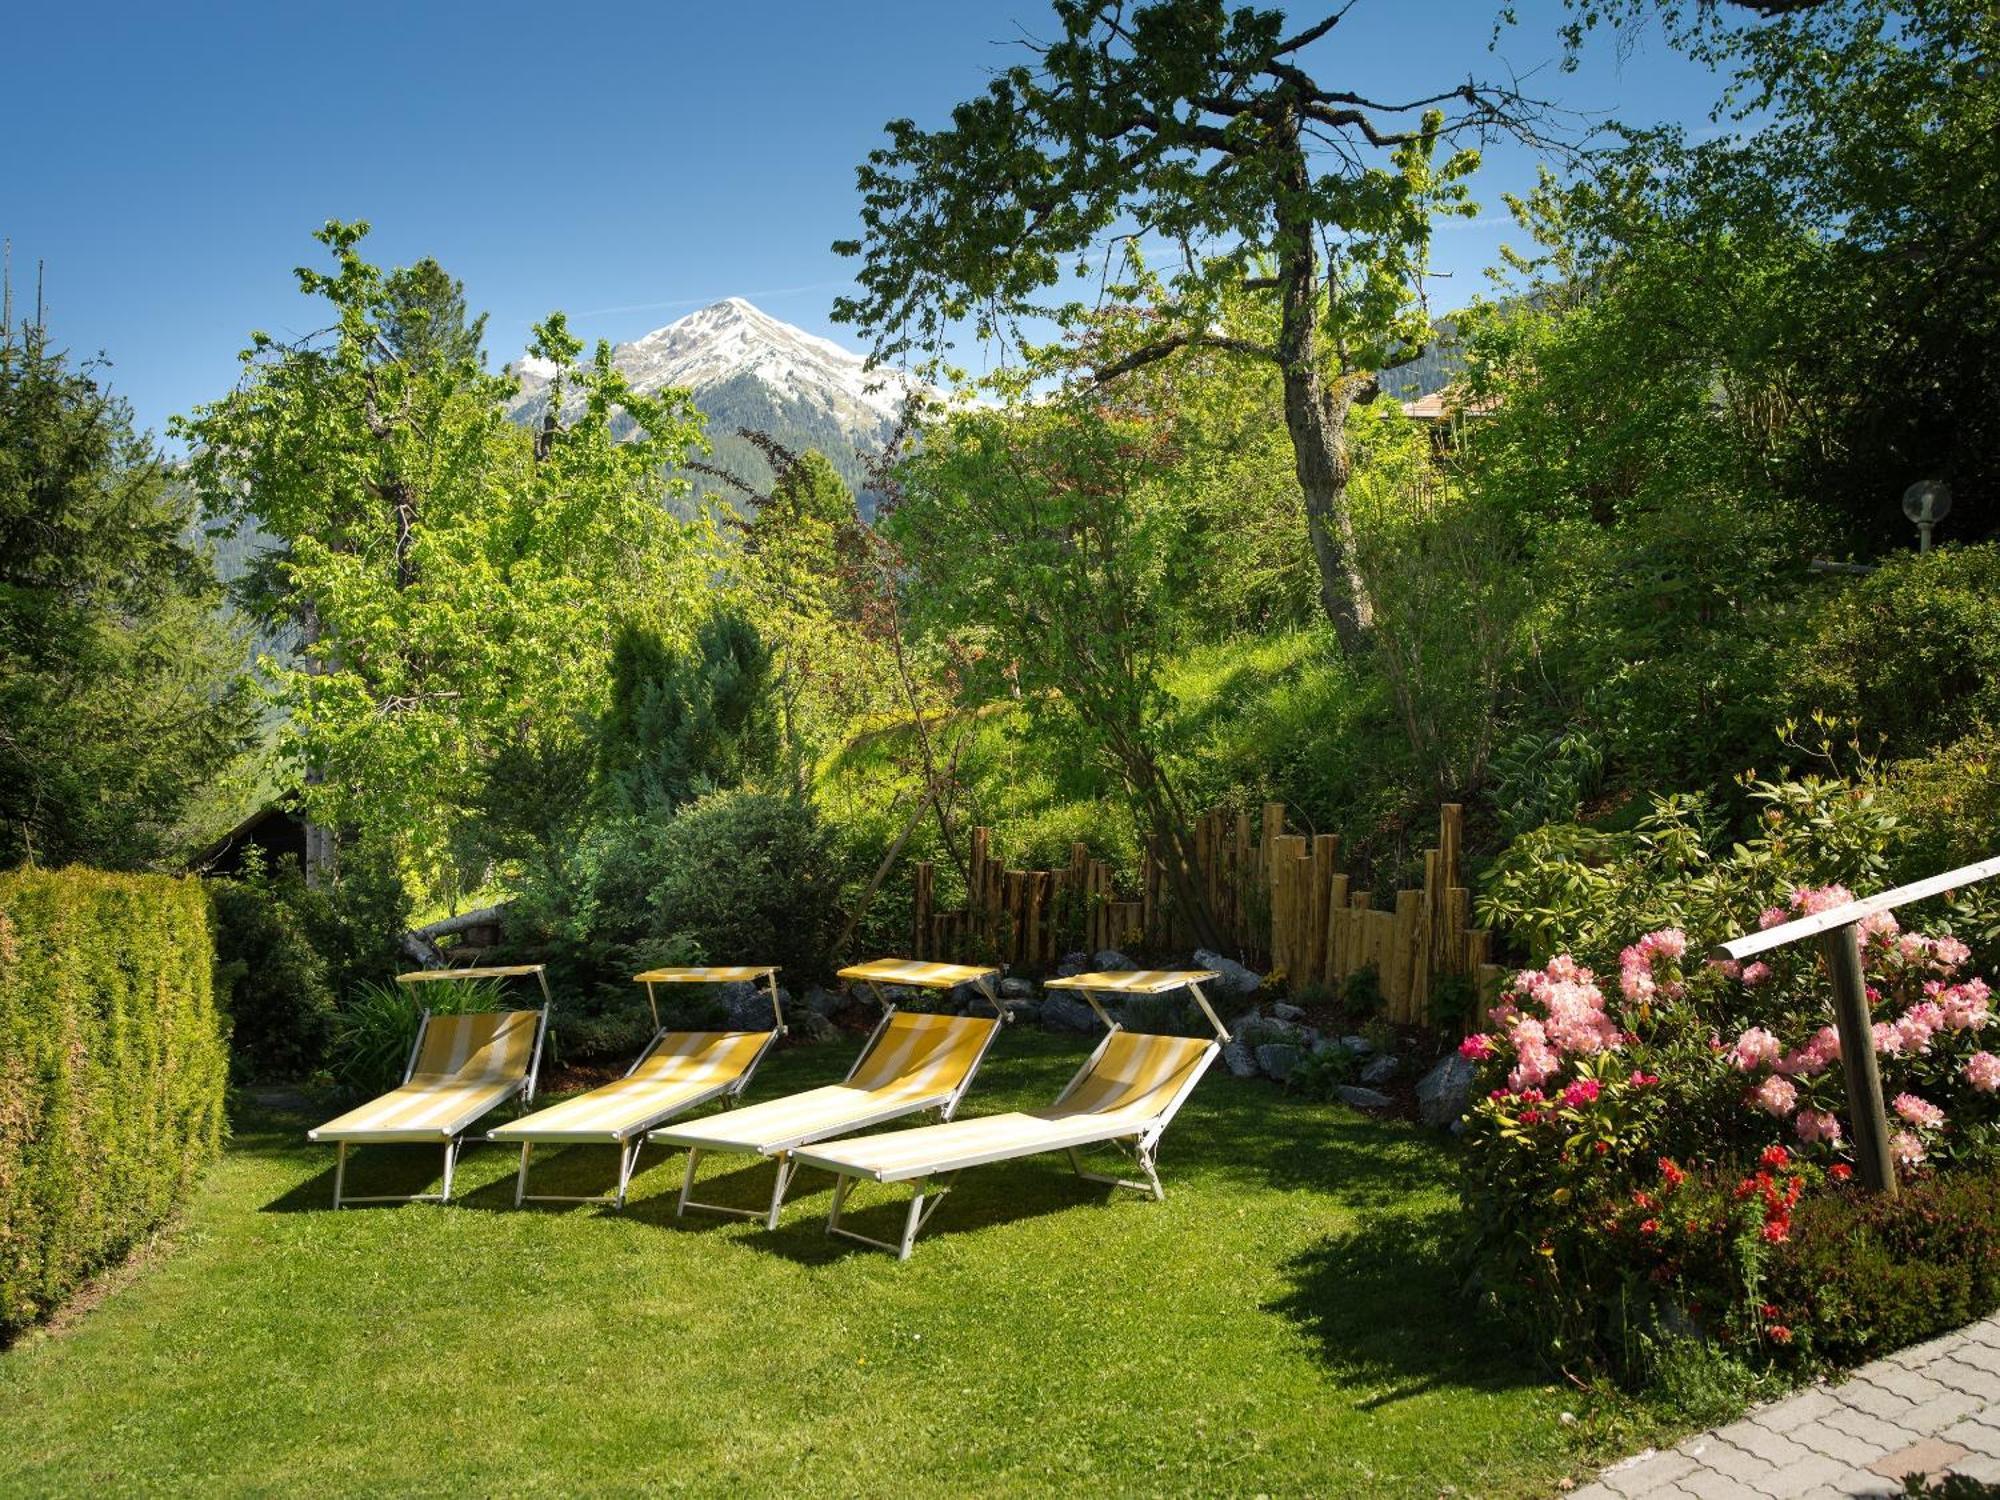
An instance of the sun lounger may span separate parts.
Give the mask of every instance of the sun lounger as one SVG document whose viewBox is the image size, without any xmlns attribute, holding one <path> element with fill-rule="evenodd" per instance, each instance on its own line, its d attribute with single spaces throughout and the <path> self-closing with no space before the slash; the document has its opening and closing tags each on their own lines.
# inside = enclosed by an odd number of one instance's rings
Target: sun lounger
<svg viewBox="0 0 2000 1500">
<path fill-rule="evenodd" d="M 398 976 L 398 983 L 413 985 L 439 980 L 470 980 L 534 976 L 541 985 L 544 1001 L 541 1009 L 450 1015 L 423 1012 L 402 1085 L 307 1133 L 312 1142 L 338 1144 L 333 1207 L 355 1202 L 449 1201 L 456 1161 L 466 1129 L 510 1099 L 532 1100 L 549 1010 L 547 982 L 541 964 L 490 968 L 419 971 Z M 420 1143 L 441 1145 L 444 1154 L 443 1181 L 438 1194 L 344 1196 L 344 1170 L 350 1144 Z"/>
<path fill-rule="evenodd" d="M 521 1143 L 514 1205 L 527 1201 L 624 1204 L 634 1166 L 648 1130 L 709 1101 L 737 1099 L 784 1028 L 774 966 L 682 967 L 651 970 L 634 977 L 646 987 L 656 1030 L 650 1042 L 624 1078 L 493 1129 L 486 1138 L 497 1143 Z M 760 981 L 768 988 L 774 1028 L 760 1031 L 694 1032 L 660 1028 L 656 984 L 704 984 Z M 536 1144 L 609 1144 L 620 1148 L 616 1191 L 591 1197 L 526 1193 L 531 1152 Z"/>
<path fill-rule="evenodd" d="M 934 1108 L 950 1120 L 1006 1016 L 991 986 L 997 969 L 884 960 L 840 970 L 841 977 L 867 984 L 885 1008 L 882 1019 L 845 1081 L 652 1132 L 648 1139 L 689 1149 L 677 1216 L 691 1208 L 762 1219 L 775 1230 L 800 1146 Z M 774 1159 L 777 1174 L 767 1209 L 753 1210 L 697 1201 L 691 1196 L 700 1157 L 714 1153 L 757 1155 Z M 995 1007 L 995 1019 L 899 1012 L 880 987 L 890 983 L 944 991 L 969 982 Z"/>
<path fill-rule="evenodd" d="M 1230 1037 L 1199 988 L 1202 981 L 1216 977 L 1211 971 L 1127 971 L 1087 974 L 1048 982 L 1046 986 L 1080 992 L 1109 1028 L 1107 1036 L 1048 1109 L 995 1115 L 835 1141 L 796 1153 L 797 1165 L 822 1167 L 838 1177 L 827 1232 L 896 1252 L 899 1259 L 909 1259 L 914 1240 L 960 1172 L 971 1167 L 1063 1150 L 1079 1177 L 1165 1197 L 1154 1164 L 1160 1138 L 1181 1106 Z M 1099 994 L 1160 994 L 1186 987 L 1216 1031 L 1214 1039 L 1142 1034 L 1125 1030 L 1103 1011 Z M 840 1225 L 849 1190 L 862 1178 L 884 1183 L 916 1182 L 899 1243 L 859 1234 Z M 1143 1182 L 1086 1171 L 1079 1153 L 1083 1147 L 1116 1144 L 1130 1153 L 1146 1178 Z"/>
</svg>

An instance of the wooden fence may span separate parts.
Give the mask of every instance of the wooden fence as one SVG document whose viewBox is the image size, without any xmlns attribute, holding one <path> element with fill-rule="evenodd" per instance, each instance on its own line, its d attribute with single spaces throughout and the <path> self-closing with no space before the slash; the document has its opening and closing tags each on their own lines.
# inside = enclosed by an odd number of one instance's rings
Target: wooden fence
<svg viewBox="0 0 2000 1500">
<path fill-rule="evenodd" d="M 1198 873 L 1225 946 L 1253 965 L 1284 972 L 1295 989 L 1313 983 L 1335 986 L 1364 967 L 1375 969 L 1390 1021 L 1425 1022 L 1435 984 L 1450 976 L 1468 976 L 1485 996 L 1496 991 L 1503 971 L 1489 961 L 1490 934 L 1470 924 L 1470 893 L 1462 881 L 1462 809 L 1454 803 L 1441 808 L 1438 846 L 1425 854 L 1423 886 L 1398 892 L 1381 908 L 1340 869 L 1338 837 L 1287 834 L 1283 805 L 1272 803 L 1255 819 L 1247 812 L 1211 811 L 1193 829 Z M 1076 843 L 1067 869 L 1011 869 L 993 853 L 990 829 L 972 835 L 965 906 L 951 911 L 935 910 L 935 867 L 925 861 L 916 865 L 913 957 L 937 960 L 983 960 L 1031 968 L 1056 962 L 1066 951 L 1137 948 L 1155 952 L 1192 946 L 1192 936 L 1170 896 L 1165 866 L 1150 847 L 1142 860 L 1138 895 L 1120 895 L 1110 866 Z"/>
</svg>

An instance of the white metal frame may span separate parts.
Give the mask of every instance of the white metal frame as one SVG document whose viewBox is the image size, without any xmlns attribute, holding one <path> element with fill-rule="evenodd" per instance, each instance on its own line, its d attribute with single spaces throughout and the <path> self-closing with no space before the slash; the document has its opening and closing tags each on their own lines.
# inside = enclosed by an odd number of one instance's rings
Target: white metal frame
<svg viewBox="0 0 2000 1500">
<path fill-rule="evenodd" d="M 1157 1151 L 1163 1134 L 1193 1090 L 1231 1038 L 1195 979 L 1186 984 L 1218 1036 L 1209 1043 L 1187 1078 L 1160 1111 L 1136 1129 L 1126 1129 L 1092 1140 L 1022 1152 L 1000 1149 L 971 1158 L 948 1171 L 911 1178 L 915 1185 L 900 1240 L 893 1242 L 859 1233 L 840 1224 L 849 1191 L 864 1176 L 883 1181 L 869 1173 L 842 1171 L 823 1162 L 837 1177 L 826 1233 L 891 1252 L 902 1262 L 910 1259 L 916 1238 L 965 1169 L 1061 1149 L 1079 1178 L 1148 1194 L 1156 1201 L 1164 1201 L 1165 1192 L 1156 1170 Z M 1126 1153 L 1146 1176 L 1143 1182 L 1086 1170 L 1080 1153 L 1086 1146 L 1106 1143 Z M 1112 1019 L 1088 988 L 1077 989 L 1108 1028 L 1106 1034 L 1053 1101 L 1057 1107 L 1070 1097 L 1096 1066 L 1122 1024 Z M 1044 988 L 1073 988 L 1053 981 Z"/>
<path fill-rule="evenodd" d="M 678 1219 L 690 1208 L 722 1215 L 763 1220 L 768 1231 L 779 1227 L 783 1201 L 798 1168 L 793 1156 L 797 1147 L 936 1107 L 942 1121 L 949 1121 L 982 1066 L 985 1056 L 1011 1017 L 990 984 L 995 971 L 989 970 L 969 981 L 995 1010 L 999 1022 L 980 1046 L 960 1083 L 935 1106 L 928 1104 L 899 1109 L 870 1120 L 843 1124 L 834 1130 L 808 1135 L 769 1152 L 775 1167 L 773 1190 L 766 1209 L 751 1209 L 696 1200 L 692 1196 L 697 1166 L 703 1153 L 716 1148 L 689 1146 L 676 1212 Z M 869 1039 L 842 1081 L 851 1083 L 876 1048 L 897 1008 L 875 979 L 864 980 L 884 1011 Z"/>
<path fill-rule="evenodd" d="M 343 1193 L 345 1168 L 350 1144 L 422 1144 L 422 1141 L 403 1142 L 391 1141 L 354 1142 L 338 1140 L 332 1206 L 336 1211 L 349 1204 L 399 1202 L 449 1202 L 456 1165 L 466 1134 L 472 1124 L 511 1100 L 518 1100 L 523 1111 L 533 1100 L 553 1001 L 542 965 L 532 967 L 545 1001 L 539 1011 L 528 1073 L 507 1092 L 448 1132 L 443 1143 L 443 1176 L 438 1194 L 385 1195 L 348 1195 Z M 421 1009 L 420 1024 L 407 1061 L 402 1084 L 408 1085 L 434 1013 L 428 1006 Z M 478 972 L 421 971 L 460 981 L 478 977 Z M 411 983 L 411 975 L 400 975 L 398 983 Z"/>
<path fill-rule="evenodd" d="M 611 1193 L 588 1195 L 531 1194 L 526 1192 L 531 1152 L 535 1143 L 576 1146 L 595 1143 L 555 1136 L 521 1138 L 521 1156 L 517 1174 L 514 1203 L 517 1208 L 528 1202 L 557 1202 L 577 1204 L 603 1204 L 621 1210 L 626 1204 L 630 1181 L 650 1131 L 678 1115 L 718 1099 L 733 1107 L 785 1028 L 781 1026 L 769 1033 L 743 1071 L 735 1078 L 667 1108 L 626 1129 L 611 1143 L 620 1150 L 618 1184 Z M 623 1076 L 630 1078 L 667 1036 L 674 1034 L 662 1028 Z M 497 1142 L 505 1145 L 511 1138 L 502 1138 Z"/>
</svg>

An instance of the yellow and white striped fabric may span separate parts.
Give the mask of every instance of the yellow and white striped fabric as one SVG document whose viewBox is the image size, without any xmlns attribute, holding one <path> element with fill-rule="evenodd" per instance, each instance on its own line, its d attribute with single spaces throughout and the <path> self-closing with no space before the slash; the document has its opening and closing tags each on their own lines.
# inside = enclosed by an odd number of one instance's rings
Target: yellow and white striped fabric
<svg viewBox="0 0 2000 1500">
<path fill-rule="evenodd" d="M 309 1141 L 445 1142 L 521 1089 L 532 1065 L 539 1010 L 431 1017 L 409 1082 L 309 1132 Z"/>
<path fill-rule="evenodd" d="M 831 1135 L 906 1115 L 944 1102 L 967 1081 L 1001 1022 L 996 1019 L 894 1013 L 849 1081 L 792 1095 L 651 1133 L 653 1141 L 712 1150 L 771 1154 Z"/>
<path fill-rule="evenodd" d="M 497 1127 L 488 1136 L 496 1141 L 560 1141 L 620 1143 L 639 1131 L 728 1088 L 749 1068 L 771 1037 L 771 1032 L 667 1033 L 629 1076 Z"/>
<path fill-rule="evenodd" d="M 1059 1104 L 1046 1109 L 967 1119 L 833 1142 L 798 1154 L 797 1162 L 848 1175 L 864 1175 L 882 1182 L 906 1181 L 998 1161 L 1136 1135 L 1170 1114 L 1178 1096 L 1219 1045 L 1210 1040 L 1113 1032 L 1096 1063 Z"/>
<path fill-rule="evenodd" d="M 841 968 L 837 973 L 839 978 L 930 989 L 949 989 L 958 985 L 998 975 L 997 968 L 897 959 L 882 959 Z"/>
<path fill-rule="evenodd" d="M 1124 994 L 1160 994 L 1219 977 L 1213 970 L 1174 971 L 1126 970 L 1086 973 L 1066 978 L 1053 978 L 1044 982 L 1044 988 Z"/>
</svg>

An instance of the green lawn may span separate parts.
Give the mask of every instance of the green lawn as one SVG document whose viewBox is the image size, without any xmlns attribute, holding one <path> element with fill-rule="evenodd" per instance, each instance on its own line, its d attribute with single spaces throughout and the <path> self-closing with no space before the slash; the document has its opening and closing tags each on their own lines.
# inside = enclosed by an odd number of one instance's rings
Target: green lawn
<svg viewBox="0 0 2000 1500">
<path fill-rule="evenodd" d="M 1055 1157 L 969 1172 L 908 1262 L 825 1238 L 826 1180 L 808 1176 L 782 1230 L 671 1214 L 680 1158 L 649 1150 L 628 1211 L 511 1209 L 511 1155 L 489 1146 L 467 1151 L 461 1203 L 328 1212 L 332 1151 L 304 1144 L 301 1121 L 245 1121 L 167 1251 L 63 1332 L 33 1336 L 0 1358 L 0 1492 L 573 1493 L 638 1489 L 891 1494 L 1187 1491 L 1335 1495 L 1538 1494 L 1580 1465 L 1564 1396 L 1464 1310 L 1437 1242 L 1451 1198 L 1449 1148 L 1424 1135 L 1228 1078 L 1219 1068 L 1197 1091 L 1165 1142 L 1163 1205 L 1077 1181 Z M 1084 1043 L 1021 1030 L 1005 1035 L 970 1097 L 968 1113 L 1047 1099 L 1080 1059 Z M 837 1077 L 851 1049 L 840 1043 L 775 1055 L 752 1088 L 753 1099 Z M 355 1156 L 354 1191 L 398 1190 L 424 1179 L 431 1156 L 379 1147 Z M 543 1190 L 593 1192 L 610 1179 L 610 1151 L 548 1156 Z M 857 1192 L 857 1228 L 892 1234 L 901 1190 Z M 768 1179 L 719 1161 L 710 1189 L 754 1203 Z"/>
</svg>

